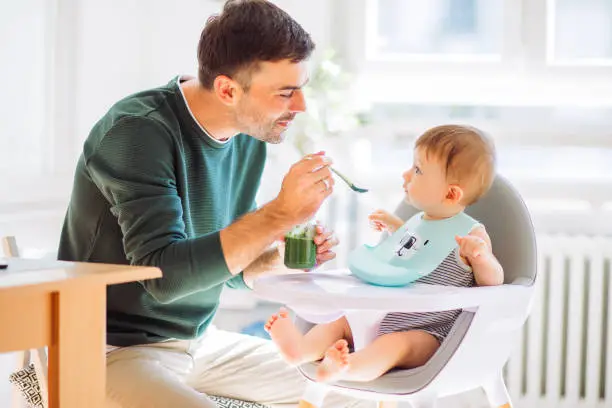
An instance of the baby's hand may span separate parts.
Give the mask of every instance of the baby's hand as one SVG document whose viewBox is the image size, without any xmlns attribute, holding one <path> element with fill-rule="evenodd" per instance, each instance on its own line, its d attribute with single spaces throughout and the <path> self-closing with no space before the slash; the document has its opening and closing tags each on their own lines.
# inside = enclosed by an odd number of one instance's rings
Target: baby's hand
<svg viewBox="0 0 612 408">
<path fill-rule="evenodd" d="M 472 235 L 468 235 L 463 237 L 456 236 L 455 239 L 459 246 L 460 256 L 468 260 L 471 264 L 478 261 L 481 257 L 489 252 L 489 247 L 485 240 L 478 236 Z"/>
<path fill-rule="evenodd" d="M 384 210 L 379 209 L 370 214 L 368 218 L 372 227 L 377 231 L 384 231 L 386 230 L 392 233 L 402 226 L 404 222 L 398 217 Z"/>
</svg>

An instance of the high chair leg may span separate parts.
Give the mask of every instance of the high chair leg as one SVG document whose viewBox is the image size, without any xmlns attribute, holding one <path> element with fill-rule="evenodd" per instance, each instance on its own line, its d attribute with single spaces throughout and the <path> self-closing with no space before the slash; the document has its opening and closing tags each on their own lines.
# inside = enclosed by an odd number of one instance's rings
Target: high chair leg
<svg viewBox="0 0 612 408">
<path fill-rule="evenodd" d="M 323 401 L 327 393 L 327 389 L 319 384 L 309 382 L 302 398 L 299 402 L 298 408 L 318 408 L 322 407 Z"/>
<path fill-rule="evenodd" d="M 410 399 L 410 403 L 412 408 L 435 408 L 437 401 L 437 395 L 428 393 L 429 394 L 420 394 L 417 396 Z"/>
<path fill-rule="evenodd" d="M 512 408 L 511 400 L 506 387 L 501 372 L 496 379 L 489 383 L 483 386 L 483 388 L 492 407 L 501 408 Z"/>
<path fill-rule="evenodd" d="M 378 408 L 399 408 L 399 405 L 397 401 L 379 401 L 377 407 Z"/>
</svg>

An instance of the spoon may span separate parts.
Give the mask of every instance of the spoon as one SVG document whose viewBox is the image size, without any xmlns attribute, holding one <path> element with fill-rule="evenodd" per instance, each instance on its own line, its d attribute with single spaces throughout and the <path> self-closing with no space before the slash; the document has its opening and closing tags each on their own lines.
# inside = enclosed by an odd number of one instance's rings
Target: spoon
<svg viewBox="0 0 612 408">
<path fill-rule="evenodd" d="M 368 192 L 368 189 L 362 188 L 357 186 L 345 176 L 337 170 L 334 168 L 330 166 L 331 171 L 335 173 L 338 176 L 354 191 L 359 193 L 363 193 Z"/>
</svg>

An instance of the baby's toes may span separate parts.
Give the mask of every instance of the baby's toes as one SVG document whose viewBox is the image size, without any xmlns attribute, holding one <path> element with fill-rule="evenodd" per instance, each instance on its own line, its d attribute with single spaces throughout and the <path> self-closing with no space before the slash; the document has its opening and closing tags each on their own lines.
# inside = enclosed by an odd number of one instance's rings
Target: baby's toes
<svg viewBox="0 0 612 408">
<path fill-rule="evenodd" d="M 278 318 L 279 317 L 275 314 L 268 319 L 268 320 L 264 326 L 264 328 L 268 331 L 269 331 Z"/>
</svg>

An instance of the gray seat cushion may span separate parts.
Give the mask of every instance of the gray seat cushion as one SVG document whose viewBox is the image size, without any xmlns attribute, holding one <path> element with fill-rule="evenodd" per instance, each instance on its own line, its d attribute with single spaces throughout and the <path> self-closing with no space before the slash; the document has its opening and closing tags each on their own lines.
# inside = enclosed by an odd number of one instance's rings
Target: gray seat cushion
<svg viewBox="0 0 612 408">
<path fill-rule="evenodd" d="M 365 383 L 359 382 L 340 381 L 334 384 L 334 386 L 351 389 L 368 391 L 387 394 L 404 395 L 408 395 L 417 392 L 431 382 L 436 375 L 441 371 L 462 341 L 474 317 L 473 313 L 464 311 L 458 318 L 446 339 L 438 350 L 426 364 L 418 368 L 407 370 L 394 370 L 382 376 L 375 380 Z M 317 363 L 308 363 L 299 367 L 302 374 L 309 379 L 314 380 L 315 378 Z"/>
</svg>

